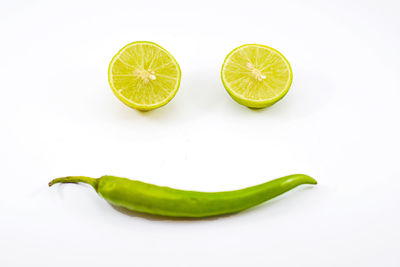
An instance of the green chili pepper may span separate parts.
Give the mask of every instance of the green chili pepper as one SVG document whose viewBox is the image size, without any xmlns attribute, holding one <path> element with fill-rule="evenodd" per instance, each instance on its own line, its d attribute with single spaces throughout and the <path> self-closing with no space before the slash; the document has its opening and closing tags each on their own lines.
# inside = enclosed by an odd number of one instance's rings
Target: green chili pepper
<svg viewBox="0 0 400 267">
<path fill-rule="evenodd" d="M 112 176 L 103 176 L 97 179 L 83 176 L 71 176 L 52 180 L 48 186 L 58 183 L 74 183 L 81 182 L 89 184 L 105 199 L 112 204 L 116 206 L 120 206 L 130 210 L 157 215 L 176 217 L 204 217 L 234 213 L 247 209 L 273 198 L 303 184 L 318 184 L 315 180 L 307 175 L 299 174 L 295 174 L 280 178 L 258 185 L 234 191 L 214 192 L 203 192 L 179 190 L 167 187 L 163 187 L 138 181 Z"/>
</svg>

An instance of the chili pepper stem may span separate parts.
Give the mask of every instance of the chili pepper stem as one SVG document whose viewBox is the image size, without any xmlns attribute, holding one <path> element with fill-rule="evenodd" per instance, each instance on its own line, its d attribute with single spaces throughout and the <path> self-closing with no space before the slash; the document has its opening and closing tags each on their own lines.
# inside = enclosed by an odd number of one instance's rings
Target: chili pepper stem
<svg viewBox="0 0 400 267">
<path fill-rule="evenodd" d="M 47 185 L 51 186 L 57 183 L 76 183 L 80 182 L 84 183 L 89 184 L 97 191 L 97 187 L 98 179 L 90 177 L 82 176 L 66 176 L 68 177 L 63 177 L 54 179 Z"/>
</svg>

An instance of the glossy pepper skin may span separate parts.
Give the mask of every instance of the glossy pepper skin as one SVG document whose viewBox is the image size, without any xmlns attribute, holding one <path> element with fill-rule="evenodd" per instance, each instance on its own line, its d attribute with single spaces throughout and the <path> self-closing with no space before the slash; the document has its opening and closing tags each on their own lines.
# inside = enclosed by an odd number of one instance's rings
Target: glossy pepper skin
<svg viewBox="0 0 400 267">
<path fill-rule="evenodd" d="M 234 213 L 250 208 L 284 193 L 302 184 L 315 184 L 318 182 L 309 176 L 301 174 L 295 174 L 280 178 L 258 185 L 234 191 L 214 192 L 202 192 L 181 190 L 159 186 L 125 178 L 110 176 L 103 176 L 97 179 L 83 176 L 73 176 L 55 179 L 48 184 L 50 186 L 56 183 L 72 183 L 81 182 L 90 184 L 98 193 L 111 204 L 135 211 L 157 215 L 173 217 L 191 217 L 196 218 L 213 216 Z"/>
</svg>

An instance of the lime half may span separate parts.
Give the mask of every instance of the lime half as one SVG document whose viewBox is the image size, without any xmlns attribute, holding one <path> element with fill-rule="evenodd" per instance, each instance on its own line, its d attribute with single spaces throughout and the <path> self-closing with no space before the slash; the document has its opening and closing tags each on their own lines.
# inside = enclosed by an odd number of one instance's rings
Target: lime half
<svg viewBox="0 0 400 267">
<path fill-rule="evenodd" d="M 162 106 L 168 103 L 176 94 L 180 84 L 181 72 L 179 65 L 170 53 L 160 46 L 152 42 L 141 41 L 131 43 L 122 48 L 113 58 L 110 64 L 108 73 L 109 83 L 114 93 L 123 103 L 132 108 L 145 111 L 154 109 Z"/>
<path fill-rule="evenodd" d="M 246 44 L 235 49 L 228 54 L 223 64 L 221 72 L 221 76 L 224 87 L 234 100 L 243 105 L 253 108 L 263 108 L 271 105 L 275 103 L 285 96 L 289 89 L 292 81 L 292 72 L 290 64 L 282 54 L 273 48 L 267 46 L 255 44 Z"/>
</svg>

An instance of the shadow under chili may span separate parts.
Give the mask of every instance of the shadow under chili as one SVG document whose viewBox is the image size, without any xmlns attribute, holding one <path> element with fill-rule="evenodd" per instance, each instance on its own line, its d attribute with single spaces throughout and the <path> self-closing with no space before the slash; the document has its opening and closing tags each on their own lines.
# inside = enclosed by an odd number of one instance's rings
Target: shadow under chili
<svg viewBox="0 0 400 267">
<path fill-rule="evenodd" d="M 109 204 L 115 210 L 125 215 L 133 217 L 137 217 L 145 219 L 151 221 L 204 221 L 209 221 L 221 219 L 233 216 L 239 213 L 241 212 L 239 212 L 221 215 L 216 215 L 214 216 L 194 218 L 190 217 L 172 217 L 143 213 L 129 210 L 125 208 Z"/>
</svg>

